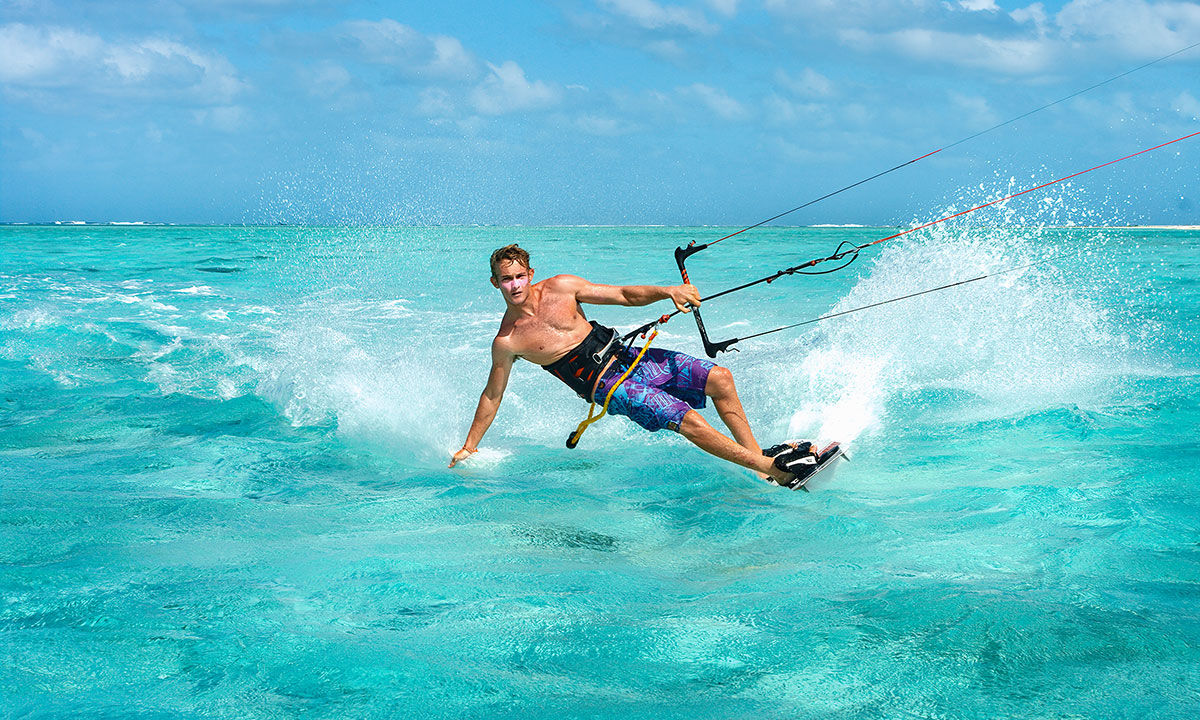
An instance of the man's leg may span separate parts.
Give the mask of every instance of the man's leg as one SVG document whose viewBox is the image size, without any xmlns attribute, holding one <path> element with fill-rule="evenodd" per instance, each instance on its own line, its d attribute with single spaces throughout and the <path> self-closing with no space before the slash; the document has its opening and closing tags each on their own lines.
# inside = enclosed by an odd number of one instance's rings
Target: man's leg
<svg viewBox="0 0 1200 720">
<path fill-rule="evenodd" d="M 785 473 L 774 466 L 773 460 L 762 455 L 760 451 L 751 450 L 727 437 L 715 429 L 695 410 L 689 410 L 679 422 L 678 432 L 703 450 L 715 456 L 753 470 L 761 476 L 769 475 L 778 481 L 785 482 L 792 477 L 789 473 Z"/>
<path fill-rule="evenodd" d="M 716 366 L 709 372 L 704 390 L 705 394 L 713 400 L 713 404 L 722 420 L 738 444 L 757 454 L 761 454 L 761 449 L 754 436 L 737 393 L 733 375 L 727 368 Z"/>
<path fill-rule="evenodd" d="M 738 444 L 756 454 L 761 454 L 761 449 L 754 436 L 737 393 L 732 373 L 726 367 L 714 366 L 708 375 L 704 391 L 707 396 L 711 398 L 723 422 L 730 431 Z M 766 473 L 756 472 L 761 478 L 766 479 Z"/>
</svg>

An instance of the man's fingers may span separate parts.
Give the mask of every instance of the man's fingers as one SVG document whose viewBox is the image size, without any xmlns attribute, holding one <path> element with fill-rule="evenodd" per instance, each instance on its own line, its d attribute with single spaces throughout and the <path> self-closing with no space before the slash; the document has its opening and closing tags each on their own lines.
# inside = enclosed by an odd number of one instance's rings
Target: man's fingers
<svg viewBox="0 0 1200 720">
<path fill-rule="evenodd" d="M 700 306 L 701 300 L 698 290 L 692 284 L 679 285 L 677 292 L 671 293 L 671 298 L 676 307 L 680 312 L 687 313 Z"/>
<path fill-rule="evenodd" d="M 464 447 L 452 455 L 452 458 L 448 468 L 454 467 L 460 461 L 464 460 L 477 450 L 468 450 Z"/>
</svg>

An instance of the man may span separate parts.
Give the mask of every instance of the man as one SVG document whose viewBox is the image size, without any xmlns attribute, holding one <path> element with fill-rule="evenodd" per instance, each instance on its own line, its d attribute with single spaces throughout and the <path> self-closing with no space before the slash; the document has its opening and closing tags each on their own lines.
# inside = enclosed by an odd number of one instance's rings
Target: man
<svg viewBox="0 0 1200 720">
<path fill-rule="evenodd" d="M 528 253 L 515 244 L 499 248 L 490 256 L 491 282 L 501 292 L 507 307 L 491 349 L 492 367 L 463 447 L 452 456 L 449 468 L 473 454 L 496 415 L 516 357 L 541 365 L 585 398 L 601 403 L 635 356 L 617 340 L 613 331 L 586 319 L 581 303 L 638 306 L 669 299 L 682 313 L 700 305 L 700 296 L 695 286 L 614 286 L 595 284 L 573 275 L 558 275 L 535 284 Z M 608 413 L 624 415 L 651 432 L 665 428 L 677 431 L 706 452 L 749 469 L 781 485 L 789 486 L 797 477 L 762 452 L 747 421 L 730 371 L 713 363 L 676 352 L 651 347 L 626 381 L 613 394 Z M 704 407 L 709 397 L 733 439 L 715 430 L 695 409 Z M 794 446 L 777 446 L 771 452 L 795 463 L 797 450 Z M 802 452 L 815 457 L 806 447 Z"/>
</svg>

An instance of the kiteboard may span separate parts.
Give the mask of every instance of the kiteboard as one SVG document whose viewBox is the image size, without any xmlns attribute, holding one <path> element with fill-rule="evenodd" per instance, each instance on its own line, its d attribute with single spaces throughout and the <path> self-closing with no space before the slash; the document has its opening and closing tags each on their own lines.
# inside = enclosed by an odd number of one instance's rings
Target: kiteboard
<svg viewBox="0 0 1200 720">
<path fill-rule="evenodd" d="M 809 485 L 815 477 L 829 469 L 840 458 L 849 459 L 839 442 L 833 442 L 821 449 L 810 441 L 794 441 L 773 446 L 762 451 L 765 456 L 773 458 L 774 464 L 779 469 L 794 474 L 794 478 L 786 485 L 780 485 L 790 489 L 810 491 Z"/>
</svg>

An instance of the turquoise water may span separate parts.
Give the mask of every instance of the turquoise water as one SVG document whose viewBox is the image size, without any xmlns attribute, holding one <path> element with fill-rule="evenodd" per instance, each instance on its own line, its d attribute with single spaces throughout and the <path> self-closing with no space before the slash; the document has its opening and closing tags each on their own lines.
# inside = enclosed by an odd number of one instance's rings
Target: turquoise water
<svg viewBox="0 0 1200 720">
<path fill-rule="evenodd" d="M 5 717 L 626 718 L 1191 717 L 1200 706 L 1200 448 L 1199 231 L 994 229 L 982 225 L 926 232 L 877 247 L 841 274 L 785 280 L 705 305 L 713 336 L 739 335 L 1058 255 L 1031 269 L 748 342 L 726 357 L 761 442 L 807 437 L 848 441 L 852 460 L 809 495 L 772 488 L 664 433 L 649 435 L 619 417 L 596 424 L 573 452 L 562 444 L 587 408 L 539 368 L 517 366 L 497 421 L 470 462 L 448 471 L 449 453 L 461 445 L 489 366 L 487 348 L 503 304 L 486 280 L 488 251 L 513 240 L 532 250 L 537 278 L 567 271 L 607 283 L 675 283 L 674 246 L 724 235 L 721 228 L 458 228 L 0 227 L 0 636 Z M 840 240 L 869 241 L 889 232 L 870 228 L 759 229 L 694 257 L 693 280 L 707 293 L 826 252 Z M 675 318 L 655 344 L 700 353 L 691 319 Z M 660 308 L 600 308 L 591 316 L 626 329 L 659 315 Z"/>
</svg>

